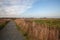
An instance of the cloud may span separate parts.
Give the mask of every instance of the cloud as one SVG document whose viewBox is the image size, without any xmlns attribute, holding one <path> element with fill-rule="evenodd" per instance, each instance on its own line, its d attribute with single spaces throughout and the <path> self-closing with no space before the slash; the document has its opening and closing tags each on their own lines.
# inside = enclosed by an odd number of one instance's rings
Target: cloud
<svg viewBox="0 0 60 40">
<path fill-rule="evenodd" d="M 2 16 L 6 17 L 4 16 L 8 17 L 6 16 L 12 17 L 10 16 L 14 17 L 16 16 L 16 17 L 20 15 L 26 11 L 30 8 L 31 8 L 33 4 L 36 0 L 0 0 L 0 16 L 4 17 Z M 4 10 L 4 11 L 3 12 L 3 10 Z"/>
</svg>

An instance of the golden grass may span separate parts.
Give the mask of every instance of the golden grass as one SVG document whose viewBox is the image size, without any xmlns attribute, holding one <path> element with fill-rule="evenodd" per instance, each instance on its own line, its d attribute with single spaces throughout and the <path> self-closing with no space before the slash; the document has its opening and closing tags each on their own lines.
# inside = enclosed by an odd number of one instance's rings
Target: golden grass
<svg viewBox="0 0 60 40">
<path fill-rule="evenodd" d="M 22 30 L 23 31 L 23 35 L 28 39 L 26 40 L 56 40 L 60 39 L 60 38 L 56 38 L 59 37 L 60 36 L 59 33 L 60 35 L 60 19 L 16 19 L 15 21 L 18 26 L 19 28 L 20 26 L 20 32 Z M 59 35 L 59 36 L 58 36 L 58 35 Z"/>
</svg>

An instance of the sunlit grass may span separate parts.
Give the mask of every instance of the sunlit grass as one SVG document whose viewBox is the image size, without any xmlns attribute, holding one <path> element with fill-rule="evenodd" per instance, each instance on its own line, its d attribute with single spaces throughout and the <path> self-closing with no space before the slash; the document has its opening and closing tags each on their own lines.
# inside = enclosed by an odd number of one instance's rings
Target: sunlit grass
<svg viewBox="0 0 60 40">
<path fill-rule="evenodd" d="M 41 30 L 40 28 L 42 28 L 42 30 L 44 30 L 44 28 L 46 28 L 46 31 L 49 30 L 51 31 L 53 29 L 54 32 L 55 30 L 60 30 L 60 19 L 46 19 L 46 20 L 42 19 L 41 20 L 39 19 L 38 20 L 24 20 L 21 22 L 23 24 L 25 22 L 25 24 L 28 24 L 28 28 L 29 30 L 26 30 L 25 26 L 26 27 L 26 25 L 23 27 L 23 25 L 22 26 L 20 26 L 21 24 L 18 24 L 19 23 L 19 21 L 18 22 L 16 22 L 18 25 L 17 26 L 17 28 L 22 34 L 25 37 L 26 40 L 33 40 L 35 35 L 31 33 L 31 31 L 37 31 L 39 33 L 38 31 L 39 31 L 39 29 Z M 24 28 L 21 30 L 21 28 Z M 35 25 L 34 27 L 33 25 Z M 31 34 L 29 34 L 30 32 Z M 33 24 L 33 23 L 35 23 Z M 33 28 L 31 29 L 31 28 Z M 31 38 L 31 37 L 33 37 Z M 24 22 L 23 22 L 24 21 Z M 22 22 L 23 22 L 23 23 Z M 39 29 L 38 29 L 39 28 Z M 25 30 L 24 30 L 25 29 Z M 26 30 L 26 31 L 25 31 Z M 33 32 L 34 33 L 34 32 Z M 42 33 L 43 33 L 43 32 Z M 40 34 L 39 34 L 40 35 Z M 38 38 L 38 37 L 37 38 Z"/>
<path fill-rule="evenodd" d="M 34 20 L 35 22 L 41 24 L 45 24 L 51 26 L 56 25 L 56 27 L 60 27 L 60 18 L 59 20 L 57 19 L 55 20 Z"/>
</svg>

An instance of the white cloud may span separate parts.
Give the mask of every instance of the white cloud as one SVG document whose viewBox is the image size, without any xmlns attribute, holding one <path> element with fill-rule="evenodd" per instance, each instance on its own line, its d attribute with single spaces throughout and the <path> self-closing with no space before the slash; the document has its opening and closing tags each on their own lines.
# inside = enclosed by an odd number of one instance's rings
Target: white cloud
<svg viewBox="0 0 60 40">
<path fill-rule="evenodd" d="M 28 9 L 32 7 L 32 5 L 35 2 L 35 0 L 4 0 L 4 1 L 0 1 L 0 5 L 1 6 L 0 9 L 3 8 L 2 10 L 0 10 L 0 16 L 6 16 L 6 17 L 8 16 L 11 17 L 11 16 L 14 17 L 14 16 L 18 16 L 23 13 Z M 4 10 L 4 11 L 3 10 Z M 3 12 L 3 13 L 2 13 Z"/>
</svg>

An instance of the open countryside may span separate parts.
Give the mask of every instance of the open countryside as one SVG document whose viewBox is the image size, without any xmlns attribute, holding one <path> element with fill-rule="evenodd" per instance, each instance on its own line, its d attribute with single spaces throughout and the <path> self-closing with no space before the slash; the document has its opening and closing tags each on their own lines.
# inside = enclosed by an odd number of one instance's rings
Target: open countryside
<svg viewBox="0 0 60 40">
<path fill-rule="evenodd" d="M 8 19 L 1 19 L 2 20 L 1 22 L 2 22 L 2 24 L 4 24 L 4 22 L 8 21 L 7 24 L 6 23 L 4 27 L 2 26 L 3 28 L 0 31 L 1 33 L 0 33 L 0 37 L 2 37 L 0 38 L 1 40 L 60 40 L 60 19 L 59 18 L 41 18 L 41 19 L 37 19 L 37 18 L 16 18 L 16 19 L 9 19 L 9 20 Z M 5 21 L 5 20 L 7 20 Z M 2 39 L 1 38 L 2 38 Z"/>
</svg>

